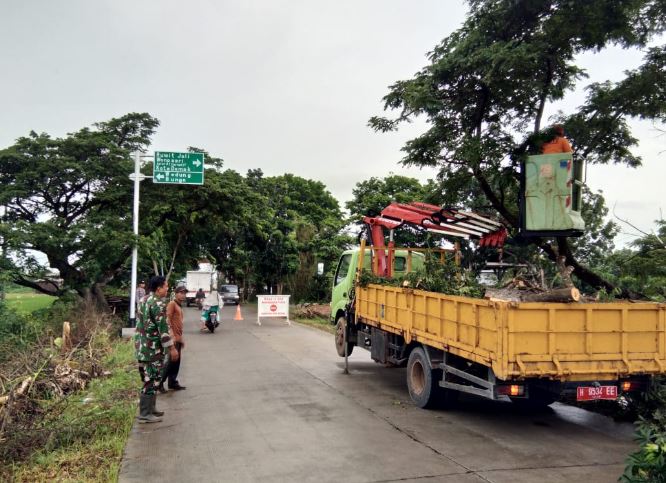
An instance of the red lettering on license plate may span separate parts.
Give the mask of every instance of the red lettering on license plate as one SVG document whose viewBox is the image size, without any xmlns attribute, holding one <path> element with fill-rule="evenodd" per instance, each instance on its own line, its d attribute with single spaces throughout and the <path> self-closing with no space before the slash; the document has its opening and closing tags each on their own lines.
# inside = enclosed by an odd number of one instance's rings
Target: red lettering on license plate
<svg viewBox="0 0 666 483">
<path fill-rule="evenodd" d="M 600 386 L 596 387 L 577 387 L 577 401 L 594 400 L 602 399 L 613 400 L 618 397 L 618 390 L 617 386 Z"/>
</svg>

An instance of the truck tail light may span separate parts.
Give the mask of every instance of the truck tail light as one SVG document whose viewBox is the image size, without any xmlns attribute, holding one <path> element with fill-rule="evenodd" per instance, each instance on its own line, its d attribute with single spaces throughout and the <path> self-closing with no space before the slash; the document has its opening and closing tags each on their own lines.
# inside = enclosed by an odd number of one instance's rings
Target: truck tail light
<svg viewBox="0 0 666 483">
<path fill-rule="evenodd" d="M 520 396 L 524 396 L 525 392 L 523 385 L 512 385 L 502 385 L 497 387 L 497 395 L 505 395 L 515 397 Z"/>
<path fill-rule="evenodd" d="M 641 381 L 629 380 L 625 380 L 620 382 L 620 388 L 621 392 L 630 392 L 637 391 L 645 389 L 645 383 Z"/>
</svg>

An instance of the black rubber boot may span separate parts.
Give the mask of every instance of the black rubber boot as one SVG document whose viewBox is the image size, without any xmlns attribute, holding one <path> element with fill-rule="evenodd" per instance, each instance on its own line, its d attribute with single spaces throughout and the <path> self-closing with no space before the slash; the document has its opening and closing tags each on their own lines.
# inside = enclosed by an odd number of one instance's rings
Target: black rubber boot
<svg viewBox="0 0 666 483">
<path fill-rule="evenodd" d="M 143 424 L 144 423 L 153 423 L 162 421 L 162 419 L 152 414 L 151 409 L 151 402 L 154 395 L 141 394 L 140 401 L 140 413 L 138 417 L 138 422 Z"/>
<path fill-rule="evenodd" d="M 164 411 L 158 411 L 156 408 L 156 402 L 157 396 L 155 393 L 153 396 L 152 394 L 151 405 L 151 413 L 155 416 L 162 416 L 164 415 Z"/>
</svg>

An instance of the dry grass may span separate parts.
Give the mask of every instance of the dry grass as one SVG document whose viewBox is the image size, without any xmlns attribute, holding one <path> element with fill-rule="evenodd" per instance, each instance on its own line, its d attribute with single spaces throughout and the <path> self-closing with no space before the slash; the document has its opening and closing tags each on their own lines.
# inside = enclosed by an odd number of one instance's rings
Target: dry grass
<svg viewBox="0 0 666 483">
<path fill-rule="evenodd" d="M 114 322 L 109 315 L 99 313 L 88 306 L 71 314 L 72 326 L 72 348 L 58 344 L 54 335 L 45 335 L 27 350 L 17 353 L 0 367 L 0 397 L 3 402 L 0 407 L 0 481 L 107 481 L 116 479 L 122 452 L 132 424 L 139 381 L 134 368 L 133 348 L 130 343 L 112 339 L 110 334 L 114 332 Z"/>
</svg>

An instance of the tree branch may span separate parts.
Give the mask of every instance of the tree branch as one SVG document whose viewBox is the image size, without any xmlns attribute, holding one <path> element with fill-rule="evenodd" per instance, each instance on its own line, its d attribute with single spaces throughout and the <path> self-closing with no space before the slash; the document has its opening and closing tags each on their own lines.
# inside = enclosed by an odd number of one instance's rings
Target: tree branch
<svg viewBox="0 0 666 483">
<path fill-rule="evenodd" d="M 540 125 L 544 110 L 546 101 L 550 91 L 550 86 L 552 82 L 553 72 L 553 66 L 552 57 L 547 58 L 546 74 L 542 91 L 539 100 L 539 105 L 535 119 L 534 132 L 536 135 L 540 130 Z"/>
<path fill-rule="evenodd" d="M 516 216 L 509 212 L 505 206 L 500 201 L 495 194 L 479 167 L 472 168 L 473 175 L 477 180 L 482 190 L 492 205 L 512 227 L 518 227 L 518 220 Z"/>
<path fill-rule="evenodd" d="M 48 283 L 53 286 L 53 290 L 49 290 L 43 287 L 36 282 L 26 279 L 22 277 L 13 278 L 12 282 L 18 285 L 36 290 L 37 291 L 44 294 L 54 296 L 61 296 L 64 292 L 58 288 L 56 283 L 50 280 L 44 280 Z"/>
<path fill-rule="evenodd" d="M 613 293 L 619 290 L 619 297 L 633 300 L 646 299 L 645 295 L 628 289 L 620 289 L 587 268 L 579 264 L 573 255 L 567 238 L 563 237 L 556 237 L 557 249 L 549 244 L 543 239 L 535 239 L 534 243 L 545 253 L 551 261 L 557 263 L 560 256 L 565 258 L 564 264 L 573 267 L 573 274 L 582 281 L 598 290 L 602 289 L 609 293 Z"/>
<path fill-rule="evenodd" d="M 645 236 L 649 236 L 649 233 L 646 232 L 637 227 L 631 223 L 627 220 L 621 218 L 616 214 L 616 210 L 615 210 L 617 202 L 613 206 L 613 214 L 615 218 L 633 228 Z"/>
<path fill-rule="evenodd" d="M 187 230 L 186 229 L 178 229 L 178 236 L 173 252 L 169 269 L 166 278 L 168 281 L 173 270 L 177 254 L 180 246 Z"/>
</svg>

